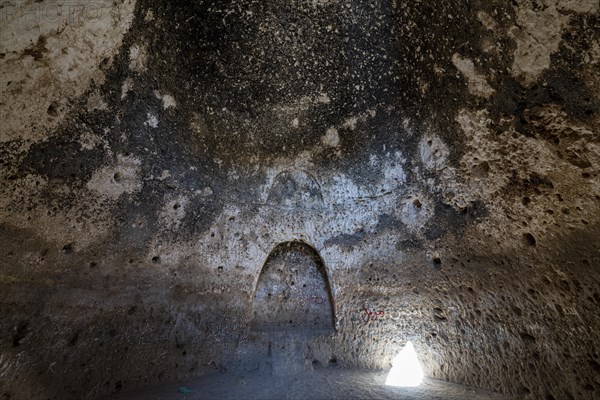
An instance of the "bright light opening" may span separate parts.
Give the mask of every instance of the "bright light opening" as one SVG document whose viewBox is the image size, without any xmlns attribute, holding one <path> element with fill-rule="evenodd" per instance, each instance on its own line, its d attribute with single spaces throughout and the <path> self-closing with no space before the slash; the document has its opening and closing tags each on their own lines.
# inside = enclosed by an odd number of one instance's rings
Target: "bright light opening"
<svg viewBox="0 0 600 400">
<path fill-rule="evenodd" d="M 388 375 L 385 383 L 386 385 L 404 387 L 415 387 L 420 385 L 423 379 L 423 371 L 412 342 L 408 341 L 406 345 L 394 359 L 392 363 L 392 367 Z"/>
</svg>

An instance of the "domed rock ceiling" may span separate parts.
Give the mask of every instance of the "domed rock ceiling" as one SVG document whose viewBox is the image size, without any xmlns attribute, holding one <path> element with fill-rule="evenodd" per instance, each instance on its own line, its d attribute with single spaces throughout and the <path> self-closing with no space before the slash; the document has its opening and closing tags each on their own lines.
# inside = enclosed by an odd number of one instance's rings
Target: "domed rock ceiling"
<svg viewBox="0 0 600 400">
<path fill-rule="evenodd" d="M 250 327 L 259 278 L 274 250 L 284 243 L 313 250 L 326 280 L 310 279 L 331 305 L 336 330 L 311 337 L 312 356 L 349 367 L 386 368 L 407 340 L 414 342 L 428 376 L 530 399 L 593 399 L 600 393 L 600 225 L 600 110 L 600 8 L 597 0 L 443 1 L 272 0 L 236 1 L 103 0 L 72 2 L 22 0 L 0 2 L 1 31 L 0 226 L 0 392 L 3 400 L 87 398 L 245 364 L 239 357 L 257 341 Z"/>
</svg>

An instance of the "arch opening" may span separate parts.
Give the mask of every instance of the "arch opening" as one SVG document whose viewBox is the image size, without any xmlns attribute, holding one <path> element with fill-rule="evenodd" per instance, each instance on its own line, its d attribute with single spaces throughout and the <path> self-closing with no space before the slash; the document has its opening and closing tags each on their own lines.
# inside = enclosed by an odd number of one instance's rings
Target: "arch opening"
<svg viewBox="0 0 600 400">
<path fill-rule="evenodd" d="M 325 265 L 317 251 L 311 246 L 305 243 L 296 241 L 280 243 L 272 250 L 264 264 L 258 279 L 253 301 L 253 318 L 251 326 L 252 331 L 295 332 L 320 334 L 335 331 L 333 299 Z"/>
</svg>

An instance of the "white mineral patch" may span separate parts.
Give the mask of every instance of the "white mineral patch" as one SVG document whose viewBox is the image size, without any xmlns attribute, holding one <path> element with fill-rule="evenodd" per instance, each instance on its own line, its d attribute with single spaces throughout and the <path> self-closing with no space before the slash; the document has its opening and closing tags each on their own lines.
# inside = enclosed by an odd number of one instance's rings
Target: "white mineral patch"
<svg viewBox="0 0 600 400">
<path fill-rule="evenodd" d="M 412 121 L 408 118 L 404 118 L 402 122 L 402 125 L 405 132 L 410 136 L 412 136 L 414 133 L 414 125 Z"/>
<path fill-rule="evenodd" d="M 140 172 L 141 160 L 132 156 L 117 155 L 117 162 L 113 165 L 108 165 L 97 170 L 87 184 L 88 189 L 108 198 L 112 200 L 116 200 L 123 194 L 131 194 L 141 190 L 142 185 L 141 182 Z"/>
<path fill-rule="evenodd" d="M 147 22 L 152 22 L 154 20 L 155 16 L 154 11 L 151 9 L 149 9 L 146 14 L 144 20 Z"/>
<path fill-rule="evenodd" d="M 345 128 L 352 130 L 355 130 L 357 125 L 358 119 L 358 117 L 348 117 L 344 122 L 342 126 Z"/>
<path fill-rule="evenodd" d="M 535 83 L 537 79 L 550 65 L 551 55 L 558 50 L 562 39 L 562 34 L 568 25 L 572 13 L 585 13 L 594 12 L 599 9 L 599 0 L 543 0 L 544 6 L 537 11 L 531 1 L 520 2 L 517 12 L 517 24 L 509 30 L 509 35 L 518 43 L 514 55 L 514 61 L 512 67 L 512 73 L 524 86 L 529 87 Z"/>
<path fill-rule="evenodd" d="M 160 176 L 159 176 L 155 178 L 162 181 L 164 180 L 170 177 L 171 177 L 171 175 L 170 171 L 166 170 L 163 170 Z"/>
<path fill-rule="evenodd" d="M 487 13 L 483 11 L 479 11 L 477 14 L 479 20 L 485 28 L 492 31 L 496 29 L 496 23 L 491 16 Z"/>
<path fill-rule="evenodd" d="M 540 74 L 550 66 L 550 56 L 558 50 L 561 39 L 562 27 L 568 22 L 568 17 L 561 15 L 554 7 L 538 12 L 528 9 L 520 9 L 517 16 L 518 25 L 510 29 L 509 34 L 518 44 L 514 54 L 514 61 L 512 67 L 512 73 L 523 85 L 528 87 L 534 84 Z"/>
<path fill-rule="evenodd" d="M 155 97 L 158 99 L 162 100 L 163 104 L 163 109 L 174 108 L 176 108 L 176 102 L 173 96 L 169 94 L 162 94 L 158 91 L 154 91 Z"/>
<path fill-rule="evenodd" d="M 586 56 L 586 62 L 588 62 L 591 64 L 596 64 L 600 63 L 600 43 L 597 41 L 592 43 L 591 48 L 588 55 L 587 53 Z"/>
<path fill-rule="evenodd" d="M 124 80 L 121 90 L 121 99 L 125 99 L 127 95 L 133 88 L 133 80 L 129 77 Z"/>
<path fill-rule="evenodd" d="M 89 132 L 84 132 L 86 133 L 81 134 L 79 138 L 80 146 L 81 144 L 82 149 L 87 150 L 91 150 L 97 146 L 102 143 L 102 139 L 97 135 L 93 134 Z"/>
<path fill-rule="evenodd" d="M 462 58 L 459 54 L 455 53 L 452 58 L 452 61 L 455 66 L 465 77 L 468 81 L 468 85 L 470 93 L 476 96 L 487 98 L 495 94 L 495 90 L 489 85 L 484 75 L 482 75 L 476 72 L 474 64 L 472 60 L 466 58 Z"/>
<path fill-rule="evenodd" d="M 157 116 L 154 115 L 150 113 L 147 114 L 147 119 L 144 124 L 145 126 L 149 126 L 153 128 L 157 128 L 159 123 L 158 120 Z"/>
<path fill-rule="evenodd" d="M 87 110 L 90 112 L 98 110 L 101 111 L 109 109 L 107 104 L 101 95 L 98 91 L 93 91 L 88 98 L 87 103 Z"/>
<path fill-rule="evenodd" d="M 340 140 L 338 130 L 334 127 L 330 127 L 327 131 L 325 136 L 322 139 L 322 143 L 327 146 L 332 147 L 338 147 L 340 143 Z"/>
<path fill-rule="evenodd" d="M 426 168 L 432 170 L 440 170 L 445 166 L 449 153 L 447 145 L 440 139 L 436 136 L 430 135 L 426 135 L 421 141 L 419 145 L 421 159 Z"/>
<path fill-rule="evenodd" d="M 328 104 L 332 101 L 326 93 L 322 93 L 318 95 L 316 99 L 317 102 L 323 104 Z"/>
<path fill-rule="evenodd" d="M 148 57 L 147 51 L 144 45 L 131 45 L 129 53 L 129 57 L 130 61 L 129 66 L 130 69 L 136 72 L 142 72 L 146 70 L 146 65 Z"/>
</svg>

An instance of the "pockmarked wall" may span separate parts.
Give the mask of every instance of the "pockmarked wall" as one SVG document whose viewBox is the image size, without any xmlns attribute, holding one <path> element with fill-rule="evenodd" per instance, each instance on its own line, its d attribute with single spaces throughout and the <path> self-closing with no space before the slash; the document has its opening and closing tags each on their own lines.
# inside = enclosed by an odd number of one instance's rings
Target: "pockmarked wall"
<svg viewBox="0 0 600 400">
<path fill-rule="evenodd" d="M 251 328 L 257 284 L 269 255 L 282 243 L 297 242 L 315 251 L 326 273 L 334 321 L 334 330 L 312 337 L 308 363 L 385 369 L 407 340 L 413 341 L 428 376 L 530 399 L 594 399 L 600 391 L 600 269 L 600 136 L 600 26 L 598 0 L 445 1 L 187 1 L 1 1 L 0 81 L 0 394 L 2 400 L 92 398 L 159 382 L 237 368 L 261 368 L 247 360 L 249 350 L 261 345 Z"/>
</svg>

